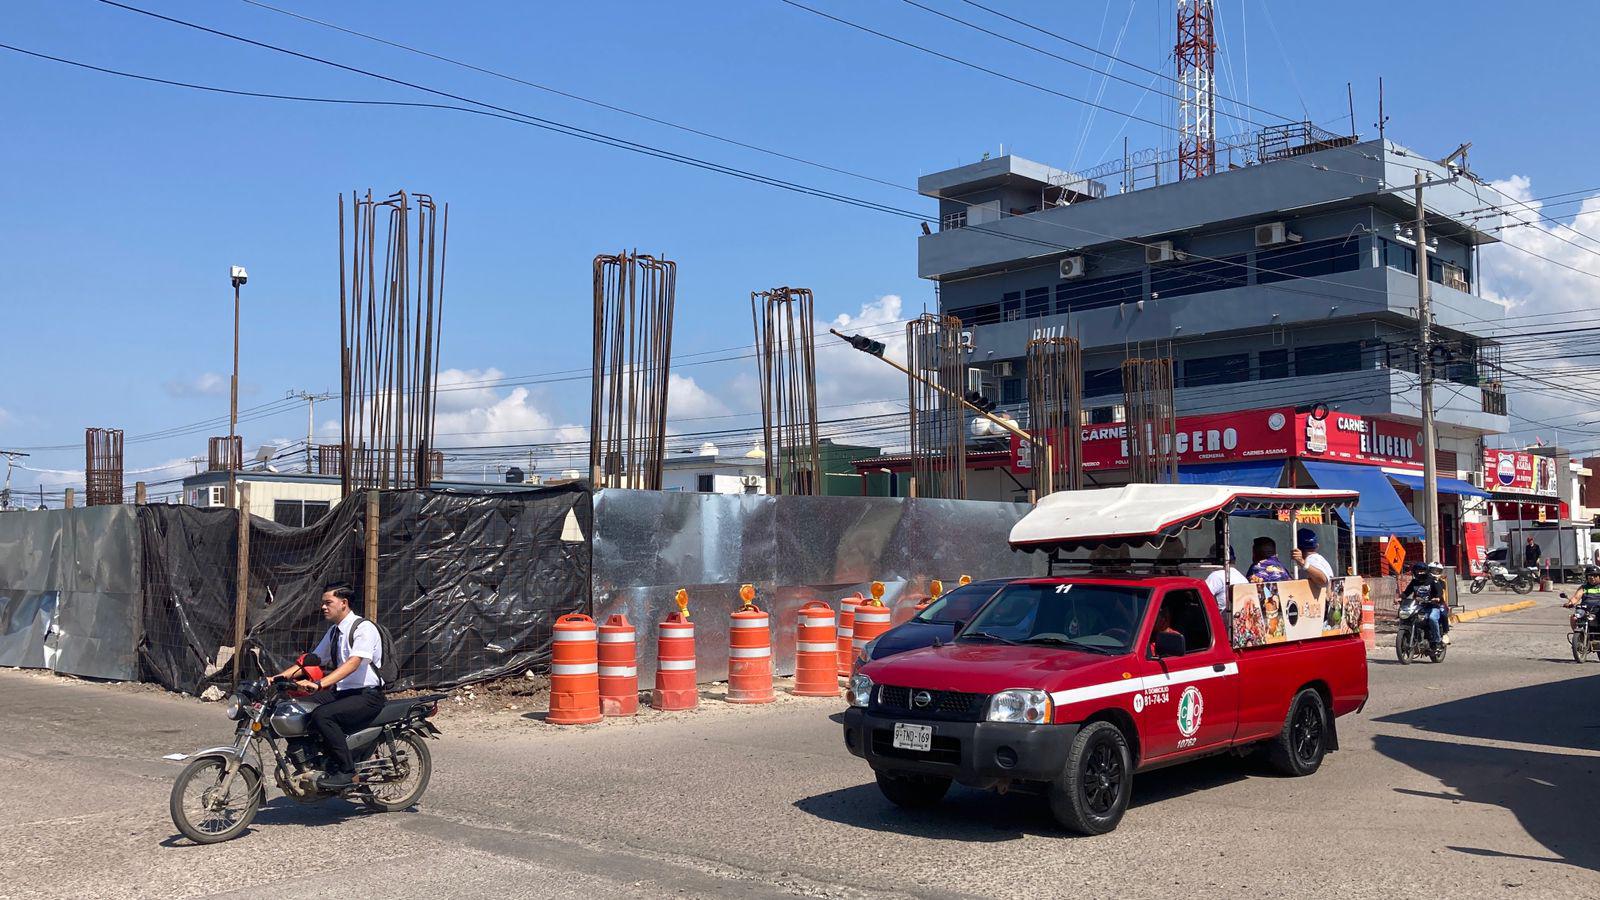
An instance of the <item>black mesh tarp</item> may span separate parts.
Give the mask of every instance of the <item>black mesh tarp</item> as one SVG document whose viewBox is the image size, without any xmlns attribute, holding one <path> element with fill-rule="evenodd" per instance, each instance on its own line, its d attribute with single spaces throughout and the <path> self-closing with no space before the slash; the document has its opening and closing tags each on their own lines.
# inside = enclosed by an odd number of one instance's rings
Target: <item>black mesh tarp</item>
<svg viewBox="0 0 1600 900">
<path fill-rule="evenodd" d="M 592 510 L 587 486 L 574 485 L 509 492 L 404 491 L 380 493 L 378 620 L 391 631 L 399 664 L 399 687 L 447 687 L 531 668 L 548 667 L 552 624 L 559 615 L 588 609 Z M 237 521 L 231 512 L 172 508 L 140 517 L 146 560 L 146 639 L 140 653 L 148 676 L 170 688 L 194 692 L 207 680 L 226 682 L 232 670 L 225 667 L 207 676 L 221 645 L 232 644 Z M 321 585 L 343 579 L 361 589 L 364 571 L 366 495 L 353 495 L 312 526 L 291 529 L 254 516 L 251 522 L 246 648 L 259 648 L 265 668 L 279 670 L 297 653 L 313 646 L 327 628 L 318 609 Z M 254 675 L 257 666 L 247 659 L 245 671 Z"/>
</svg>

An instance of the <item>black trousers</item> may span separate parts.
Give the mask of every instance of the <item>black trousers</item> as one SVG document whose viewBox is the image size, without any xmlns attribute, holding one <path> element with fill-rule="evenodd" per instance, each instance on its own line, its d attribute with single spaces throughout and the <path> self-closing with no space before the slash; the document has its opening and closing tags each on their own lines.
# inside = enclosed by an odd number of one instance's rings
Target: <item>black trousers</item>
<svg viewBox="0 0 1600 900">
<path fill-rule="evenodd" d="M 331 692 L 331 698 L 315 707 L 310 715 L 311 725 L 320 733 L 340 772 L 354 772 L 354 763 L 346 738 L 347 734 L 367 727 L 383 708 L 385 701 L 381 688 L 374 687 Z"/>
</svg>

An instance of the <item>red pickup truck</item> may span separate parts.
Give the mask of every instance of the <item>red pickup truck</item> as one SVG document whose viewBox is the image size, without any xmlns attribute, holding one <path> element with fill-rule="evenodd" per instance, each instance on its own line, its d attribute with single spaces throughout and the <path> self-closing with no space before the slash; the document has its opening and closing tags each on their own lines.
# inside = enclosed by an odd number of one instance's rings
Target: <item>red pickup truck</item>
<svg viewBox="0 0 1600 900">
<path fill-rule="evenodd" d="M 1367 698 L 1366 654 L 1358 626 L 1309 638 L 1296 639 L 1292 631 L 1260 642 L 1242 638 L 1245 615 L 1234 627 L 1235 608 L 1256 598 L 1256 586 L 1237 585 L 1227 618 L 1205 581 L 1176 574 L 1137 573 L 1130 571 L 1023 579 L 1004 587 L 961 627 L 953 641 L 867 663 L 852 679 L 844 722 L 845 746 L 872 766 L 883 794 L 897 805 L 913 807 L 938 803 L 953 782 L 984 788 L 1041 790 L 1062 826 L 1093 835 L 1115 829 L 1130 800 L 1133 774 L 1222 752 L 1260 748 L 1277 769 L 1289 775 L 1310 775 L 1337 744 L 1336 718 L 1361 709 Z M 1054 523 L 1039 549 L 1073 549 L 1096 545 L 1138 546 L 1140 531 L 1157 546 L 1203 524 L 1213 524 L 1226 547 L 1228 514 L 1278 505 L 1297 508 L 1313 503 L 1353 505 L 1354 497 L 1326 492 L 1165 485 L 1083 492 L 1111 505 L 1132 490 L 1149 509 L 1120 524 Z M 1291 615 L 1323 627 L 1320 609 L 1290 609 Z M 1012 534 L 1012 546 L 1026 547 L 1030 533 L 1026 518 Z M 1029 518 L 1050 512 L 1047 497 Z"/>
</svg>

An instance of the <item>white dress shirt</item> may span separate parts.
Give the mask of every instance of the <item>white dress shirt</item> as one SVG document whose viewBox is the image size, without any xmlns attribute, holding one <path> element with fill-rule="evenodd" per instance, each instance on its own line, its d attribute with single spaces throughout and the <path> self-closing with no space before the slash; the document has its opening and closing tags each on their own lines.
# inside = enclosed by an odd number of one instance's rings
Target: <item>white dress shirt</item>
<svg viewBox="0 0 1600 900">
<path fill-rule="evenodd" d="M 354 613 L 348 613 L 340 622 L 329 628 L 313 651 L 324 663 L 325 671 L 332 672 L 335 668 L 334 661 L 336 656 L 341 663 L 351 657 L 361 658 L 361 662 L 355 670 L 337 683 L 336 689 L 341 691 L 380 686 L 382 682 L 376 671 L 382 660 L 381 638 L 375 625 Z M 334 638 L 338 641 L 337 649 L 331 642 Z"/>
</svg>

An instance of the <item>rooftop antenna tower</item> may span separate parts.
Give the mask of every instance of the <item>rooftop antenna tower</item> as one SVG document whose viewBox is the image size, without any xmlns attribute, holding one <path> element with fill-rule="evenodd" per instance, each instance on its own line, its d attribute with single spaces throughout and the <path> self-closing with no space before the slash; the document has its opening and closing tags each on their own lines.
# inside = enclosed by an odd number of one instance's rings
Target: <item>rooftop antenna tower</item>
<svg viewBox="0 0 1600 900">
<path fill-rule="evenodd" d="M 1177 0 L 1177 42 L 1175 48 L 1178 80 L 1181 86 L 1179 162 L 1178 175 L 1180 179 L 1203 177 L 1215 173 L 1215 112 L 1214 61 L 1216 45 L 1214 38 L 1214 8 L 1212 0 Z"/>
</svg>

